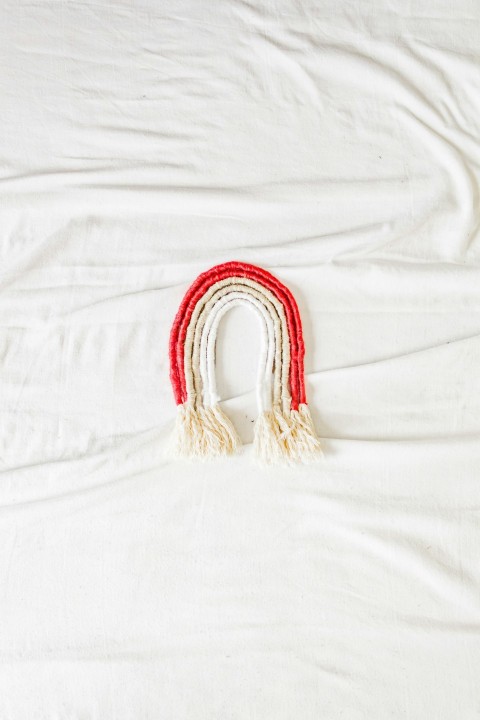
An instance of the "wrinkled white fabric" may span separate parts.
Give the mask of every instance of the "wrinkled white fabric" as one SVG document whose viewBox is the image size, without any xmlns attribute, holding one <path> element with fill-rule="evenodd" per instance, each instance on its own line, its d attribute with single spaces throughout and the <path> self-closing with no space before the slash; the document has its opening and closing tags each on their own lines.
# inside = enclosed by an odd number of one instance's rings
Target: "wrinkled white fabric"
<svg viewBox="0 0 480 720">
<path fill-rule="evenodd" d="M 473 720 L 480 717 L 480 242 L 479 238 L 480 92 L 479 3 L 475 0 L 362 0 L 221 0 L 210 2 L 3 0 L 0 4 L 0 719 L 13 720 Z M 234 258 L 270 269 L 296 294 L 304 323 L 308 398 L 326 453 L 320 465 L 278 470 L 257 468 L 251 446 L 260 337 L 256 319 L 244 308 L 234 309 L 221 325 L 216 362 L 222 404 L 247 443 L 238 457 L 209 464 L 186 465 L 164 454 L 176 411 L 168 375 L 168 334 L 185 289 L 202 270 Z"/>
</svg>

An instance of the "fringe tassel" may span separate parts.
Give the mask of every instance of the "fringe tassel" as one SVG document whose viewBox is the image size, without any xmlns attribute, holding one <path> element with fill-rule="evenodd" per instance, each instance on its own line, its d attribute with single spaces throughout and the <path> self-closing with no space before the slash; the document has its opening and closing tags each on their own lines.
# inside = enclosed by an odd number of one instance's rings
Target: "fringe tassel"
<svg viewBox="0 0 480 720">
<path fill-rule="evenodd" d="M 297 410 L 292 410 L 286 415 L 277 409 L 262 412 L 257 419 L 254 430 L 254 450 L 261 463 L 269 465 L 304 463 L 309 463 L 319 459 L 322 455 L 320 442 L 316 434 L 308 406 L 302 403 Z M 231 422 L 217 404 L 212 407 L 197 406 L 188 402 L 178 406 L 175 434 L 175 451 L 178 456 L 194 459 L 207 459 L 234 454 L 242 444 Z"/>
<path fill-rule="evenodd" d="M 279 410 L 268 410 L 261 413 L 256 420 L 254 428 L 254 451 L 259 461 L 264 464 L 283 464 L 288 460 L 287 448 L 285 440 L 282 436 L 283 431 L 282 429 L 286 422 Z"/>
<path fill-rule="evenodd" d="M 289 456 L 293 459 L 305 463 L 309 463 L 319 460 L 323 455 L 319 438 L 316 433 L 308 405 L 304 404 L 300 404 L 298 410 L 291 410 L 290 415 L 289 422 L 291 430 L 287 438 L 287 443 L 289 447 Z"/>
<path fill-rule="evenodd" d="M 298 462 L 310 463 L 319 459 L 322 455 L 320 442 L 317 436 L 307 404 L 301 404 L 298 410 L 293 410 L 286 416 L 279 410 L 264 411 L 259 416 L 255 424 L 254 449 L 258 459 L 264 464 L 290 464 Z"/>
<path fill-rule="evenodd" d="M 174 452 L 178 455 L 185 458 L 194 457 L 199 453 L 203 443 L 203 430 L 200 419 L 193 403 L 186 403 L 177 405 L 177 414 L 174 435 Z"/>
<path fill-rule="evenodd" d="M 208 408 L 201 406 L 197 408 L 191 403 L 187 402 L 178 406 L 178 411 L 175 430 L 175 449 L 177 454 L 186 458 L 206 459 L 235 453 L 241 443 L 231 422 L 218 406 Z"/>
<path fill-rule="evenodd" d="M 242 444 L 233 425 L 229 419 L 223 412 L 218 405 L 206 408 L 202 406 L 200 413 L 202 419 L 204 423 L 205 433 L 205 448 L 204 457 L 214 457 L 234 454 Z"/>
</svg>

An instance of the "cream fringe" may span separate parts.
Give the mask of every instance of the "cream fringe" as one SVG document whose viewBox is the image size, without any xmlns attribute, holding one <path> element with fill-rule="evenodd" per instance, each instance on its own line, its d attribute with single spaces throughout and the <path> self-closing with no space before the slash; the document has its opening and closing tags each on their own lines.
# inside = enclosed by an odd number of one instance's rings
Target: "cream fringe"
<svg viewBox="0 0 480 720">
<path fill-rule="evenodd" d="M 291 410 L 289 419 L 291 430 L 290 434 L 286 438 L 289 449 L 289 457 L 294 460 L 306 463 L 314 462 L 320 459 L 323 455 L 320 441 L 317 435 L 309 409 L 306 404 L 300 404 L 298 410 Z"/>
<path fill-rule="evenodd" d="M 254 451 L 261 464 L 271 465 L 315 462 L 322 456 L 321 446 L 315 430 L 308 406 L 303 404 L 296 411 L 291 411 L 286 415 L 277 409 L 263 411 L 256 420 L 254 431 Z M 200 406 L 196 408 L 189 402 L 179 406 L 176 424 L 176 437 L 175 452 L 182 457 L 196 459 L 205 459 L 234 454 L 242 444 L 231 422 L 217 405 L 210 407 Z"/>
<path fill-rule="evenodd" d="M 254 448 L 258 459 L 264 464 L 290 464 L 298 462 L 309 463 L 316 461 L 322 456 L 321 446 L 315 430 L 308 406 L 302 403 L 297 411 L 292 410 L 286 415 L 277 410 L 267 411 L 260 414 L 255 425 Z"/>
<path fill-rule="evenodd" d="M 178 411 L 175 429 L 175 450 L 178 455 L 187 458 L 206 459 L 221 456 L 230 455 L 236 452 L 240 444 L 240 440 L 231 422 L 221 410 L 218 405 L 206 408 L 202 406 L 195 408 L 193 404 L 188 402 L 178 406 Z"/>
<path fill-rule="evenodd" d="M 274 464 L 284 464 L 288 457 L 288 451 L 286 439 L 286 434 L 289 429 L 288 423 L 282 413 L 277 410 L 267 410 L 260 413 L 255 423 L 254 430 L 254 449 L 257 459 L 263 464 L 271 465 Z"/>
</svg>

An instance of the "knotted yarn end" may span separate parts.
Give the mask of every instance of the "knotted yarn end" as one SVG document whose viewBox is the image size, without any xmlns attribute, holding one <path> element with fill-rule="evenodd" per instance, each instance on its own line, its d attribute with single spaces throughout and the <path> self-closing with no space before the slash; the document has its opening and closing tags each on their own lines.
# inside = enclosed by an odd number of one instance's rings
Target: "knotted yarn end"
<svg viewBox="0 0 480 720">
<path fill-rule="evenodd" d="M 240 444 L 240 440 L 231 422 L 218 406 L 208 407 L 200 406 L 196 407 L 193 403 L 187 402 L 178 405 L 177 416 L 175 426 L 175 433 L 174 451 L 178 456 L 189 459 L 206 459 L 235 454 Z"/>
</svg>

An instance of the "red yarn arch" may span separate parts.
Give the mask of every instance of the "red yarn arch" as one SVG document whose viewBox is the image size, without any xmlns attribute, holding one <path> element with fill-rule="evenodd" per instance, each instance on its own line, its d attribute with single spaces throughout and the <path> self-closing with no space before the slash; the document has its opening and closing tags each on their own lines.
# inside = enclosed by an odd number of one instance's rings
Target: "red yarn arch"
<svg viewBox="0 0 480 720">
<path fill-rule="evenodd" d="M 186 293 L 180 305 L 171 330 L 169 347 L 170 377 L 177 405 L 184 403 L 187 399 L 184 365 L 184 346 L 188 328 L 195 308 L 198 302 L 211 286 L 230 277 L 241 277 L 257 282 L 271 292 L 284 307 L 289 336 L 291 360 L 289 378 L 292 410 L 297 410 L 300 404 L 306 404 L 304 369 L 304 357 L 305 351 L 301 319 L 297 304 L 291 291 L 273 275 L 264 269 L 251 264 L 236 261 L 232 261 L 215 266 L 198 276 Z"/>
</svg>

